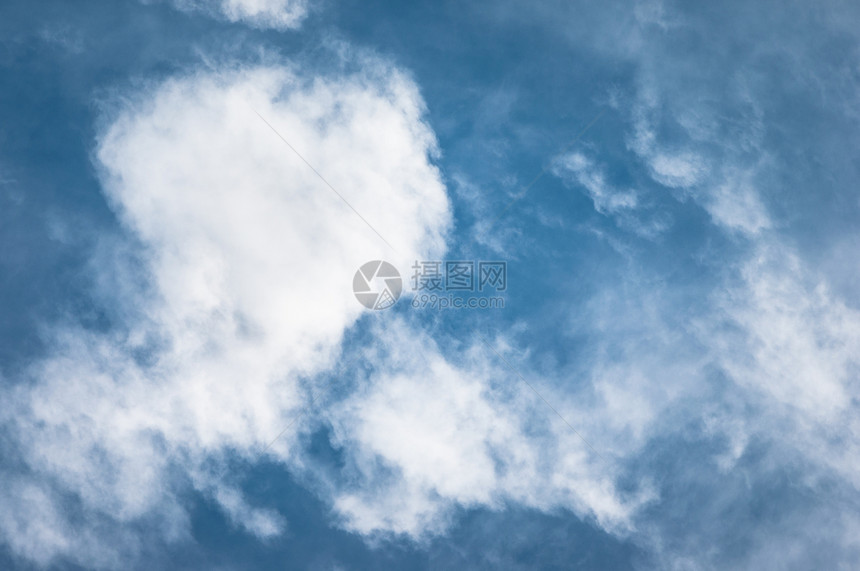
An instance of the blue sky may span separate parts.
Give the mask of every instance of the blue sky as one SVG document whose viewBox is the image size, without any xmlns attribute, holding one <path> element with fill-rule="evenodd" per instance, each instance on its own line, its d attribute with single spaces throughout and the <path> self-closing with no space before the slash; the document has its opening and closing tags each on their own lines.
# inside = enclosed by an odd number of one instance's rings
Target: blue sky
<svg viewBox="0 0 860 571">
<path fill-rule="evenodd" d="M 16 569 L 852 569 L 860 566 L 859 266 L 858 123 L 860 116 L 860 9 L 848 2 L 530 2 L 418 3 L 305 0 L 181 0 L 66 3 L 6 0 L 0 17 L 0 567 Z M 353 273 L 365 262 L 380 258 L 396 265 L 407 283 L 414 260 L 496 260 L 508 263 L 504 309 L 416 309 L 410 287 L 392 309 L 366 311 L 353 296 Z"/>
</svg>

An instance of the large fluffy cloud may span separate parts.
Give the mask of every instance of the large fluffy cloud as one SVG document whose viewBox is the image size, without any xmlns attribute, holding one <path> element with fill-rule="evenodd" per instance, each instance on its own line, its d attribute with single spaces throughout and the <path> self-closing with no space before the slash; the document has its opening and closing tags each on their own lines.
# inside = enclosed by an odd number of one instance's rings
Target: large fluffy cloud
<svg viewBox="0 0 860 571">
<path fill-rule="evenodd" d="M 332 365 L 344 330 L 358 319 L 361 309 L 351 293 L 352 274 L 366 260 L 384 258 L 396 261 L 440 255 L 450 215 L 445 190 L 429 157 L 436 152 L 434 135 L 422 120 L 423 104 L 412 81 L 382 63 L 367 60 L 360 74 L 311 78 L 286 66 L 231 69 L 220 73 L 191 74 L 164 82 L 125 105 L 100 138 L 97 153 L 107 197 L 130 237 L 104 246 L 93 262 L 97 300 L 115 320 L 109 331 L 88 330 L 74 324 L 51 327 L 53 355 L 33 365 L 13 389 L 4 389 L 4 419 L 20 467 L 2 494 L 1 534 L 16 552 L 44 563 L 59 555 L 89 566 L 108 565 L 136 550 L 133 523 L 157 517 L 167 540 L 187 533 L 187 517 L 176 495 L 189 485 L 213 497 L 235 523 L 262 537 L 279 532 L 284 522 L 276 513 L 251 507 L 229 483 L 213 476 L 205 461 L 230 453 L 257 458 L 305 404 L 302 381 Z M 259 118 L 263 116 L 398 250 L 394 252 Z M 287 460 L 295 428 L 265 453 Z M 74 524 L 64 502 L 79 505 L 86 520 Z"/>
</svg>

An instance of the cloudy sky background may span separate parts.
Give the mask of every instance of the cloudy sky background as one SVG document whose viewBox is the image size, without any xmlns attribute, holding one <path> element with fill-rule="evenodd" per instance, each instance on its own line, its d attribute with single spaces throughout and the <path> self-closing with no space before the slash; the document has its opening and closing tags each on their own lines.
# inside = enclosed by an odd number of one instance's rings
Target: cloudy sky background
<svg viewBox="0 0 860 571">
<path fill-rule="evenodd" d="M 0 8 L 0 562 L 2 568 L 443 569 L 852 569 L 860 566 L 860 311 L 858 127 L 860 120 L 860 8 L 849 2 L 615 2 L 398 3 L 313 0 L 205 0 L 78 2 L 10 0 Z M 432 311 L 411 309 L 408 294 L 391 310 L 368 313 L 351 294 L 355 268 L 372 259 L 388 259 L 407 275 L 414 259 L 506 259 L 509 281 L 505 309 Z M 279 138 L 279 132 L 386 240 L 380 238 Z"/>
</svg>

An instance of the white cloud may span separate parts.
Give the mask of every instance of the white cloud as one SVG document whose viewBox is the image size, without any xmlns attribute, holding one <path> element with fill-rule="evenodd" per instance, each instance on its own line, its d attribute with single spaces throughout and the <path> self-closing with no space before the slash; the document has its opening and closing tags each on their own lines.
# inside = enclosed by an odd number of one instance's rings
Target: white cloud
<svg viewBox="0 0 860 571">
<path fill-rule="evenodd" d="M 395 69 L 368 59 L 361 74 L 308 79 L 301 71 L 279 66 L 190 75 L 169 80 L 127 105 L 101 136 L 97 152 L 107 197 L 139 246 L 139 253 L 122 264 L 124 245 L 109 246 L 93 268 L 110 312 L 122 319 L 111 333 L 88 331 L 72 324 L 52 328 L 53 355 L 32 365 L 25 378 L 4 394 L 4 424 L 16 435 L 22 462 L 33 477 L 30 496 L 45 516 L 24 526 L 6 517 L 0 525 L 15 552 L 43 563 L 59 555 L 90 567 L 135 551 L 132 539 L 110 536 L 100 545 L 63 518 L 46 489 L 78 498 L 85 512 L 120 526 L 158 515 L 166 540 L 186 535 L 187 519 L 176 497 L 186 481 L 221 504 L 231 521 L 265 538 L 284 526 L 278 514 L 247 504 L 235 488 L 201 466 L 230 452 L 255 459 L 305 403 L 300 381 L 332 365 L 343 333 L 362 312 L 351 291 L 353 271 L 369 259 L 386 258 L 405 266 L 404 260 L 439 256 L 450 219 L 448 200 L 437 170 L 427 159 L 436 151 L 434 135 L 422 120 L 423 104 L 415 86 Z M 393 253 L 254 113 L 263 115 L 400 253 Z M 285 462 L 291 457 L 296 426 L 266 453 Z M 17 502 L 15 489 L 0 492 L 0 502 Z"/>
<path fill-rule="evenodd" d="M 763 230 L 771 227 L 772 223 L 765 207 L 760 198 L 754 182 L 757 168 L 740 171 L 730 170 L 727 174 L 724 182 L 716 184 L 708 197 L 704 199 L 706 209 L 716 223 L 732 231 L 736 231 L 749 236 L 755 235 Z"/>
<path fill-rule="evenodd" d="M 771 217 L 756 183 L 772 165 L 763 147 L 763 131 L 761 111 L 742 80 L 732 86 L 744 116 L 738 133 L 727 133 L 718 127 L 718 110 L 713 102 L 696 100 L 695 95 L 672 93 L 661 89 L 662 81 L 659 71 L 646 60 L 654 54 L 642 54 L 646 62 L 641 62 L 640 78 L 631 113 L 632 123 L 627 145 L 645 165 L 651 178 L 660 185 L 674 190 L 681 199 L 692 197 L 709 213 L 713 221 L 727 231 L 751 237 L 772 225 Z M 672 136 L 661 136 L 661 128 L 666 122 L 673 125 Z"/>
<path fill-rule="evenodd" d="M 860 313 L 832 294 L 824 277 L 815 275 L 792 251 L 777 243 L 761 243 L 741 270 L 742 281 L 738 288 L 717 296 L 717 302 L 736 327 L 713 337 L 718 362 L 738 384 L 752 392 L 752 398 L 760 399 L 769 414 L 769 423 L 780 426 L 785 446 L 799 450 L 809 460 L 834 469 L 860 490 L 859 451 L 854 436 L 860 427 L 855 395 L 860 387 L 857 372 L 860 368 Z"/>
<path fill-rule="evenodd" d="M 43 567 L 50 562 L 53 554 L 68 548 L 68 527 L 59 513 L 54 499 L 38 486 L 4 473 L 4 488 L 8 491 L 0 496 L 0 531 L 15 552 Z"/>
<path fill-rule="evenodd" d="M 566 184 L 584 188 L 598 213 L 613 218 L 620 227 L 633 232 L 641 237 L 653 239 L 666 230 L 670 223 L 665 216 L 655 216 L 650 212 L 647 219 L 643 211 L 647 210 L 640 198 L 640 193 L 632 189 L 619 189 L 608 182 L 605 169 L 580 152 L 572 152 L 555 159 L 552 168 L 552 173 L 559 177 Z"/>
<path fill-rule="evenodd" d="M 433 341 L 400 323 L 388 323 L 379 338 L 397 339 L 386 346 L 379 371 L 369 377 L 368 388 L 343 401 L 328 415 L 341 445 L 354 464 L 355 477 L 350 486 L 335 492 L 335 506 L 349 528 L 364 534 L 388 533 L 405 534 L 418 539 L 447 530 L 455 506 L 501 509 L 511 501 L 542 510 L 565 508 L 585 517 L 593 517 L 606 529 L 623 534 L 631 529 L 631 517 L 642 504 L 653 499 L 653 492 L 647 485 L 623 495 L 614 487 L 618 469 L 611 455 L 602 458 L 511 372 L 488 360 L 488 349 L 479 343 L 464 350 L 462 363 L 446 361 Z M 561 411 L 584 429 L 598 433 L 606 417 L 591 413 L 581 394 L 561 395 L 547 382 L 533 378 L 529 380 Z"/>
<path fill-rule="evenodd" d="M 252 505 L 231 481 L 201 467 L 229 453 L 257 461 L 264 453 L 292 468 L 300 464 L 295 425 L 267 452 L 262 449 L 307 403 L 302 386 L 336 362 L 343 333 L 361 313 L 348 288 L 356 266 L 380 256 L 404 265 L 416 257 L 439 257 L 451 214 L 438 171 L 427 161 L 436 149 L 416 87 L 398 72 L 376 62 L 360 75 L 310 78 L 301 70 L 270 67 L 186 76 L 162 84 L 125 109 L 103 134 L 98 151 L 106 193 L 141 250 L 125 265 L 121 247 L 109 246 L 94 265 L 102 295 L 119 305 L 108 309 L 122 321 L 112 334 L 59 325 L 51 333 L 55 351 L 4 393 L 4 421 L 28 475 L 10 474 L 0 496 L 0 531 L 15 553 L 45 566 L 61 555 L 88 567 L 117 567 L 138 548 L 130 524 L 156 517 L 166 540 L 186 538 L 189 524 L 177 496 L 188 484 L 217 501 L 234 524 L 267 539 L 289 524 L 265 506 Z M 680 124 L 692 141 L 688 146 L 663 144 L 656 129 L 660 94 L 642 88 L 642 121 L 634 120 L 631 146 L 656 182 L 695 197 L 720 227 L 752 238 L 754 254 L 738 267 L 726 260 L 727 279 L 714 285 L 715 297 L 692 318 L 699 329 L 665 321 L 690 302 L 636 278 L 602 288 L 578 319 L 592 349 L 570 378 L 525 374 L 608 460 L 602 461 L 509 372 L 488 362 L 480 345 L 452 359 L 407 324 L 388 321 L 385 335 L 374 330 L 370 344 L 385 350 L 364 382 L 323 417 L 353 468 L 351 481 L 327 497 L 348 528 L 364 534 L 400 533 L 419 538 L 445 530 L 456 505 L 500 508 L 510 501 L 543 510 L 569 509 L 621 534 L 636 528 L 640 508 L 656 496 L 640 471 L 634 492 L 622 493 L 615 486 L 625 461 L 638 459 L 653 440 L 679 438 L 690 423 L 702 418 L 707 435 L 725 435 L 727 444 L 712 457 L 724 475 L 737 465 L 756 438 L 789 453 L 764 462 L 810 462 L 821 470 L 801 472 L 804 487 L 835 474 L 857 488 L 856 376 L 860 317 L 817 281 L 788 248 L 765 242 L 774 238 L 755 174 L 737 161 L 735 151 L 708 154 L 700 142 L 714 135 L 692 110 Z M 614 190 L 587 156 L 572 153 L 563 164 L 602 212 L 618 215 L 639 206 L 638 194 Z M 399 250 L 395 255 L 253 113 L 259 111 Z M 709 367 L 727 375 L 730 395 L 754 411 L 727 415 L 728 404 L 710 401 Z M 273 3 L 224 8 L 226 18 L 271 21 Z M 88 516 L 83 524 L 70 521 L 61 506 L 68 495 L 79 501 Z M 753 134 L 737 148 L 759 152 Z M 678 551 L 675 564 L 690 554 Z"/>
<path fill-rule="evenodd" d="M 305 82 L 299 73 L 281 69 L 260 69 L 185 77 L 167 82 L 123 112 L 103 136 L 99 150 L 106 190 L 122 221 L 144 247 L 145 276 L 152 288 L 136 284 L 123 265 L 103 257 L 95 267 L 105 288 L 120 283 L 114 295 L 129 330 L 111 334 L 86 332 L 74 326 L 56 329 L 54 355 L 31 369 L 32 383 L 15 390 L 10 421 L 19 433 L 25 462 L 42 486 L 78 496 L 86 509 L 123 526 L 157 514 L 176 540 L 187 535 L 187 515 L 178 507 L 176 471 L 219 504 L 234 524 L 266 539 L 289 524 L 264 506 L 250 505 L 233 485 L 200 467 L 230 450 L 253 460 L 305 402 L 297 381 L 331 367 L 343 331 L 361 312 L 348 287 L 356 267 L 371 257 L 391 257 L 379 240 L 253 113 L 256 108 L 391 241 L 404 249 L 398 261 L 439 255 L 449 218 L 447 201 L 436 171 L 426 160 L 434 150 L 433 136 L 420 119 L 422 106 L 413 86 L 394 71 L 380 68 L 361 76 Z M 455 505 L 501 508 L 510 500 L 545 511 L 564 507 L 620 533 L 628 532 L 636 508 L 654 497 L 647 487 L 623 494 L 616 490 L 614 462 L 602 459 L 509 373 L 487 363 L 483 346 L 472 347 L 467 362 L 450 363 L 432 341 L 403 322 L 389 322 L 373 331 L 374 343 L 386 347 L 366 385 L 325 415 L 357 470 L 349 486 L 331 490 L 330 502 L 349 528 L 364 534 L 401 533 L 420 538 L 446 530 Z M 135 542 L 124 534 L 120 546 L 81 540 L 58 510 L 36 530 L 6 525 L 12 546 L 34 544 L 47 562 L 57 553 L 94 567 L 133 556 Z M 587 418 L 595 433 L 610 430 L 573 395 L 562 396 L 539 379 L 531 379 L 567 418 Z M 267 452 L 293 469 L 301 463 L 294 439 L 299 423 Z M 387 135 L 377 146 L 364 144 L 368 124 Z M 501 376 L 517 389 L 497 390 Z M 613 411 L 627 407 L 614 398 Z"/>
<path fill-rule="evenodd" d="M 701 384 L 686 408 L 669 412 L 668 418 L 688 430 L 703 413 L 705 435 L 717 444 L 706 456 L 721 475 L 710 476 L 707 465 L 686 462 L 682 481 L 689 497 L 678 501 L 682 515 L 652 521 L 649 537 L 662 568 L 854 568 L 860 556 L 856 539 L 860 463 L 856 435 L 860 429 L 857 400 L 860 341 L 860 312 L 847 306 L 829 290 L 825 276 L 817 275 L 789 248 L 770 237 L 759 237 L 750 256 L 715 289 L 706 311 L 693 320 L 691 332 L 705 350 L 700 370 L 715 369 L 729 384 Z M 769 517 L 750 523 L 745 501 L 758 501 L 764 495 L 770 496 Z M 740 532 L 751 543 L 742 550 L 713 550 L 712 545 L 731 541 Z M 664 426 L 660 431 L 664 439 L 673 433 Z M 672 515 L 671 501 L 664 510 Z"/>
<path fill-rule="evenodd" d="M 568 173 L 573 175 L 579 184 L 585 188 L 594 203 L 595 210 L 603 214 L 612 214 L 622 211 L 636 208 L 638 202 L 636 194 L 633 190 L 620 191 L 610 186 L 605 179 L 604 173 L 595 166 L 592 161 L 582 154 L 577 152 L 573 152 L 556 160 L 553 166 L 553 172 L 558 176 L 564 177 Z"/>
<path fill-rule="evenodd" d="M 677 154 L 667 154 L 660 152 L 650 158 L 650 166 L 653 178 L 664 185 L 675 188 L 687 188 L 695 186 L 701 182 L 707 171 L 702 158 L 692 153 L 684 152 Z"/>
<path fill-rule="evenodd" d="M 188 538 L 188 518 L 178 498 L 188 484 L 217 502 L 233 524 L 265 539 L 290 524 L 266 507 L 249 503 L 229 478 L 205 467 L 232 453 L 254 461 L 266 454 L 292 469 L 303 469 L 296 436 L 305 426 L 300 422 L 265 452 L 264 448 L 307 404 L 302 385 L 334 365 L 344 330 L 354 324 L 363 311 L 350 292 L 354 269 L 369 259 L 388 258 L 404 268 L 415 258 L 433 259 L 443 252 L 450 215 L 444 188 L 428 156 L 436 152 L 434 136 L 422 120 L 423 105 L 414 85 L 394 69 L 367 61 L 362 75 L 308 78 L 299 70 L 271 67 L 189 75 L 165 82 L 128 103 L 102 134 L 97 153 L 106 194 L 139 251 L 125 242 L 107 245 L 92 263 L 99 291 L 120 323 L 111 333 L 88 331 L 71 324 L 52 328 L 53 354 L 30 367 L 27 380 L 8 393 L 5 423 L 14 432 L 42 508 L 36 525 L 0 522 L 7 542 L 20 554 L 44 564 L 62 556 L 84 565 L 109 567 L 136 555 L 133 524 L 155 517 L 166 541 Z M 615 464 L 599 459 L 580 438 L 522 386 L 496 394 L 496 378 L 512 376 L 474 355 L 466 363 L 449 362 L 430 340 L 407 325 L 389 322 L 385 331 L 374 330 L 374 343 L 391 340 L 367 384 L 325 415 L 356 467 L 354 480 L 327 498 L 346 526 L 361 533 L 403 533 L 418 538 L 446 530 L 455 505 L 499 507 L 512 500 L 542 510 L 567 508 L 621 534 L 629 531 L 636 508 L 654 497 L 648 486 L 622 494 L 615 488 Z M 595 434 L 614 431 L 577 401 L 538 379 L 532 380 L 566 417 L 582 419 Z M 263 115 L 400 253 L 393 253 L 254 113 Z M 60 508 L 56 495 L 72 495 L 95 524 L 75 528 Z M 613 410 L 626 407 L 613 395 Z M 104 524 L 112 531 L 96 540 Z M 11 489 L 0 500 L 14 502 Z"/>
<path fill-rule="evenodd" d="M 765 6 L 745 14 L 741 28 L 732 14 L 650 4 L 633 11 L 639 22 L 603 21 L 604 15 L 584 14 L 573 28 L 559 4 L 526 17 L 544 17 L 547 29 L 570 37 L 575 49 L 635 66 L 638 80 L 621 112 L 631 109 L 628 146 L 647 175 L 678 202 L 693 201 L 714 223 L 669 244 L 663 256 L 643 258 L 639 248 L 628 248 L 619 277 L 626 283 L 594 283 L 599 293 L 588 305 L 606 305 L 605 315 L 584 313 L 579 303 L 570 312 L 585 323 L 574 332 L 595 348 L 580 366 L 591 373 L 595 388 L 620 424 L 627 420 L 633 440 L 646 444 L 628 449 L 631 458 L 647 449 L 646 464 L 667 441 L 672 446 L 655 472 L 673 490 L 684 489 L 675 502 L 669 496 L 649 521 L 637 520 L 655 551 L 666 555 L 657 568 L 857 568 L 858 410 L 859 317 L 849 281 L 856 239 L 829 262 L 832 275 L 817 275 L 803 251 L 843 240 L 845 227 L 833 207 L 853 209 L 851 176 L 833 176 L 834 169 L 853 173 L 845 157 L 835 158 L 856 112 L 845 102 L 856 98 L 856 82 L 845 82 L 843 52 L 820 49 L 822 39 L 849 46 L 855 34 L 845 35 L 846 12 L 807 19 L 789 39 L 767 24 L 771 10 Z M 629 271 L 642 265 L 656 268 L 640 281 Z M 832 274 L 842 274 L 842 292 L 834 292 Z M 833 230 L 809 231 L 822 223 L 836 222 Z M 512 2 L 502 5 L 519 17 L 521 7 Z M 672 527 L 673 509 L 686 510 Z M 809 15 L 785 12 L 791 22 Z M 714 230 L 744 240 L 722 240 Z M 638 186 L 639 198 L 647 198 L 648 189 Z M 631 325 L 629 331 L 618 328 L 618 319 Z M 681 269 L 691 256 L 697 265 Z M 780 62 L 777 69 L 762 62 Z"/>
<path fill-rule="evenodd" d="M 298 28 L 306 17 L 308 13 L 308 0 L 172 0 L 177 7 L 184 10 L 201 10 L 221 17 L 233 22 L 243 22 L 258 28 L 269 28 L 281 30 Z"/>
</svg>

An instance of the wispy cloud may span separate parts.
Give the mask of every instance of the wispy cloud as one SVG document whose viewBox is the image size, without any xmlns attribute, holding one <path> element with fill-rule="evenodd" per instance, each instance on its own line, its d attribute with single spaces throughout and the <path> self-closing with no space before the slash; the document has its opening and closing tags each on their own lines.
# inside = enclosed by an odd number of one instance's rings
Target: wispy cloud
<svg viewBox="0 0 860 571">
<path fill-rule="evenodd" d="M 242 22 L 257 28 L 269 28 L 283 30 L 294 29 L 299 27 L 308 14 L 309 4 L 306 0 L 171 0 L 179 9 L 201 11 L 234 22 Z"/>
</svg>

